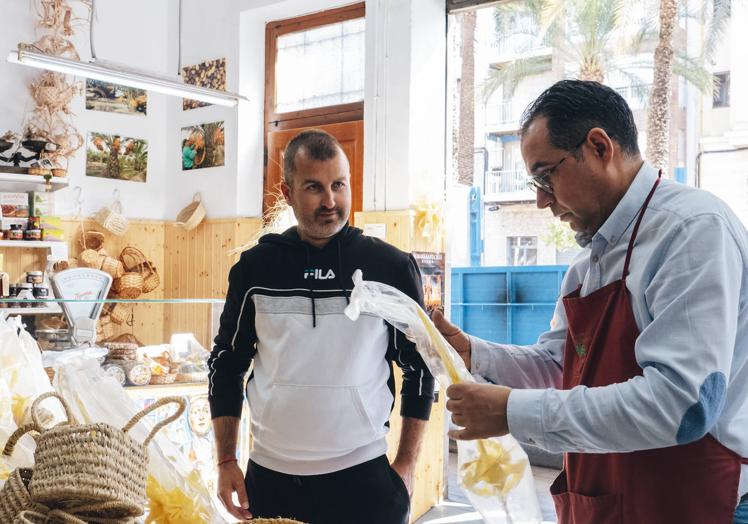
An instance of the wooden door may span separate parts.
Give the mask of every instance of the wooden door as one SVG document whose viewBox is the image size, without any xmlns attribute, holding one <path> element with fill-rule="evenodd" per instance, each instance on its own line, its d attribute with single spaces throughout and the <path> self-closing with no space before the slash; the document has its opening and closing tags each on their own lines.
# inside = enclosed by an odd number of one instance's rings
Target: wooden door
<svg viewBox="0 0 748 524">
<path fill-rule="evenodd" d="M 282 198 L 280 188 L 282 177 L 283 152 L 287 144 L 299 133 L 308 129 L 321 129 L 335 137 L 340 143 L 348 159 L 350 167 L 352 202 L 350 217 L 350 223 L 353 224 L 355 212 L 362 210 L 363 192 L 363 120 L 354 121 L 274 131 L 269 131 L 267 135 L 267 161 L 264 188 L 263 214 L 273 205 L 277 198 Z"/>
</svg>

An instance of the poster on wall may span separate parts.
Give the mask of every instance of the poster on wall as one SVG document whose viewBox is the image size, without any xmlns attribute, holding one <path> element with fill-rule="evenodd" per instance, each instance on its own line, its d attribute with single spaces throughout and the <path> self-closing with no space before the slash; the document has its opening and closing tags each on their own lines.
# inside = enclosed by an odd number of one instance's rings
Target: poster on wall
<svg viewBox="0 0 748 524">
<path fill-rule="evenodd" d="M 445 277 L 445 253 L 417 252 L 412 253 L 418 265 L 421 273 L 424 291 L 424 304 L 427 310 L 444 307 Z"/>
<path fill-rule="evenodd" d="M 226 91 L 226 58 L 221 58 L 215 60 L 203 62 L 199 64 L 190 66 L 186 66 L 182 68 L 182 78 L 184 82 L 192 85 Z M 183 99 L 183 110 L 187 110 L 212 105 L 208 103 L 189 99 Z"/>
<path fill-rule="evenodd" d="M 224 121 L 185 127 L 181 130 L 181 143 L 182 171 L 223 166 L 225 161 L 225 146 Z"/>
<path fill-rule="evenodd" d="M 147 115 L 147 95 L 145 90 L 141 89 L 114 84 L 90 79 L 86 79 L 86 101 L 85 106 L 87 110 L 103 111 L 124 114 L 132 114 Z"/>
<path fill-rule="evenodd" d="M 148 155 L 148 145 L 146 140 L 116 135 L 92 132 L 88 134 L 86 160 L 86 176 L 137 182 L 146 182 Z"/>
</svg>

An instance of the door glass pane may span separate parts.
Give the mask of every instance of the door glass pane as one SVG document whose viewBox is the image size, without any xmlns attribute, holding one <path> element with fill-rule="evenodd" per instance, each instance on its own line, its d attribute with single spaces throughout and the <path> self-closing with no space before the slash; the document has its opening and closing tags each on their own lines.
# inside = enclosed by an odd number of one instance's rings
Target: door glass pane
<svg viewBox="0 0 748 524">
<path fill-rule="evenodd" d="M 279 36 L 277 40 L 276 77 L 276 112 L 281 113 L 361 101 L 364 95 L 364 70 L 365 26 L 364 19 L 360 18 Z"/>
</svg>

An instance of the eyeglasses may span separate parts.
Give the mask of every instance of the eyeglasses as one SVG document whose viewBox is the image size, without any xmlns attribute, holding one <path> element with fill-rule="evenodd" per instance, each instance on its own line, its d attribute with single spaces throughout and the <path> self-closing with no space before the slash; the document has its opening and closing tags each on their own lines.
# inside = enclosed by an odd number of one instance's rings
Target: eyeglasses
<svg viewBox="0 0 748 524">
<path fill-rule="evenodd" d="M 563 162 L 567 159 L 569 155 L 566 155 L 554 165 L 544 170 L 540 174 L 534 175 L 530 175 L 527 184 L 531 190 L 536 191 L 539 189 L 551 195 L 554 193 L 553 189 L 549 182 L 550 178 Z"/>
<path fill-rule="evenodd" d="M 538 188 L 539 189 L 553 196 L 554 192 L 553 189 L 549 182 L 549 179 L 560 166 L 568 157 L 571 152 L 562 158 L 554 165 L 540 172 L 540 174 L 533 175 L 529 175 L 527 182 L 528 187 L 535 192 Z M 571 149 L 571 151 L 576 151 L 587 141 L 587 134 L 586 132 L 581 142 Z"/>
</svg>

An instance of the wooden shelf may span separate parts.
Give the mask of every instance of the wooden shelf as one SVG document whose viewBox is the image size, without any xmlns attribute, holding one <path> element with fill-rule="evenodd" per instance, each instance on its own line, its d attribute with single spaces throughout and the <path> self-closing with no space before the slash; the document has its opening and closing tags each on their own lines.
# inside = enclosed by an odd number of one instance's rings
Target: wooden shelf
<svg viewBox="0 0 748 524">
<path fill-rule="evenodd" d="M 12 191 L 21 192 L 39 190 L 43 190 L 46 183 L 43 176 L 4 172 L 0 167 L 0 183 L 2 183 L 3 191 Z M 56 191 L 68 187 L 68 177 L 51 177 L 50 181 L 51 185 L 51 191 Z"/>
</svg>

